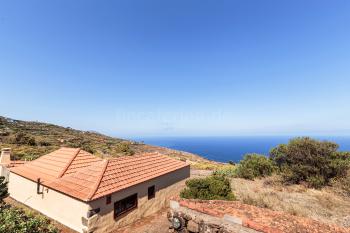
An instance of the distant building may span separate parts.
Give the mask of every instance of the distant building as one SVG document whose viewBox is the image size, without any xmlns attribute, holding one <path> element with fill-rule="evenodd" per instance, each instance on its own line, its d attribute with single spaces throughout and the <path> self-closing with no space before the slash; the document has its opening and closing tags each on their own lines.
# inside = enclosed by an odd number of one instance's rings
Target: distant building
<svg viewBox="0 0 350 233">
<path fill-rule="evenodd" d="M 58 150 L 22 165 L 10 168 L 9 181 L 9 189 L 10 197 L 38 211 L 78 232 L 109 232 L 117 228 L 131 223 L 143 217 L 154 213 L 167 205 L 173 190 L 180 186 L 183 180 L 189 177 L 190 173 L 189 165 L 185 163 L 157 153 L 148 153 L 111 159 L 102 159 L 80 149 L 62 148 Z"/>
</svg>

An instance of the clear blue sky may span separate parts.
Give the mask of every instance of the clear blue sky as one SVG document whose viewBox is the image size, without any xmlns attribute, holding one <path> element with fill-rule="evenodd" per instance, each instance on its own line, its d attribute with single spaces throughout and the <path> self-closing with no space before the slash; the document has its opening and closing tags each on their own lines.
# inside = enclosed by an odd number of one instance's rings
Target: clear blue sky
<svg viewBox="0 0 350 233">
<path fill-rule="evenodd" d="M 44 121 L 86 130 L 96 130 L 116 136 L 129 137 L 155 135 L 179 136 L 184 135 L 309 135 L 350 135 L 350 0 L 292 0 L 288 1 L 274 0 L 212 0 L 171 0 L 148 1 L 128 0 L 124 1 L 52 0 L 32 1 L 0 0 L 0 114 L 16 119 Z"/>
</svg>

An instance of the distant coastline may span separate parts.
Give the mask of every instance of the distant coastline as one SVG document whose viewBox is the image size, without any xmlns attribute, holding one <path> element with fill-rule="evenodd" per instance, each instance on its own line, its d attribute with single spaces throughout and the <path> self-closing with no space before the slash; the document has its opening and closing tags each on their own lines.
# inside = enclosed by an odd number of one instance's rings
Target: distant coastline
<svg viewBox="0 0 350 233">
<path fill-rule="evenodd" d="M 246 153 L 257 153 L 267 155 L 269 154 L 270 149 L 282 143 L 287 143 L 290 139 L 296 136 L 235 136 L 233 137 L 156 137 L 134 138 L 132 140 L 141 141 L 147 144 L 165 147 L 172 149 L 184 151 L 196 154 L 210 160 L 221 162 L 226 162 L 230 161 L 239 162 Z M 340 147 L 340 151 L 350 151 L 350 136 L 315 136 L 314 138 L 321 140 L 326 140 L 336 142 Z"/>
</svg>

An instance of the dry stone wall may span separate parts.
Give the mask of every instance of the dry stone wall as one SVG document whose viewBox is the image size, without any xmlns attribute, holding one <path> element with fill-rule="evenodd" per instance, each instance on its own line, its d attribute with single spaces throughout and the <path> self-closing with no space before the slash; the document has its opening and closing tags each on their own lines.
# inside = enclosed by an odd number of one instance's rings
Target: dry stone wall
<svg viewBox="0 0 350 233">
<path fill-rule="evenodd" d="M 198 212 L 179 205 L 178 201 L 170 201 L 170 209 L 167 216 L 170 223 L 170 232 L 185 233 L 249 233 L 257 233 L 258 231 L 242 226 L 242 222 L 241 219 L 232 216 L 226 215 L 223 217 L 217 217 Z"/>
</svg>

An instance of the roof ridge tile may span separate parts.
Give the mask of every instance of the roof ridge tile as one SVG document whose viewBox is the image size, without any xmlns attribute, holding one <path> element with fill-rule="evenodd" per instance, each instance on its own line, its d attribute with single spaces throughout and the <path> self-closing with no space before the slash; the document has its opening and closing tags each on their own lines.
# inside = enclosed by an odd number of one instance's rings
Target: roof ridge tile
<svg viewBox="0 0 350 233">
<path fill-rule="evenodd" d="M 66 166 L 59 175 L 58 178 L 61 178 L 65 173 L 68 169 L 69 167 L 80 152 L 81 150 L 79 147 L 76 152 L 71 159 L 67 164 Z"/>
<path fill-rule="evenodd" d="M 97 183 L 96 181 L 94 188 L 93 186 L 92 192 L 88 195 L 87 199 L 90 200 L 91 200 L 91 199 L 95 194 L 98 189 L 98 188 L 100 185 L 104 174 L 108 166 L 109 161 L 108 159 L 103 161 L 105 163 L 103 168 L 102 169 L 99 177 L 98 178 Z"/>
</svg>

